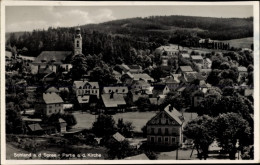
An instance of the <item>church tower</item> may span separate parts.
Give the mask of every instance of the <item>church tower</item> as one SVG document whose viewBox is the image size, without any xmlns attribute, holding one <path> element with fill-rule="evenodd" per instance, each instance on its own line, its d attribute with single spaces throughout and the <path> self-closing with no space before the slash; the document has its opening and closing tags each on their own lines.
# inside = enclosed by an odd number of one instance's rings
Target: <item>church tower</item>
<svg viewBox="0 0 260 165">
<path fill-rule="evenodd" d="M 74 37 L 74 55 L 81 54 L 82 54 L 82 40 L 81 31 L 79 27 L 76 28 L 76 33 Z"/>
</svg>

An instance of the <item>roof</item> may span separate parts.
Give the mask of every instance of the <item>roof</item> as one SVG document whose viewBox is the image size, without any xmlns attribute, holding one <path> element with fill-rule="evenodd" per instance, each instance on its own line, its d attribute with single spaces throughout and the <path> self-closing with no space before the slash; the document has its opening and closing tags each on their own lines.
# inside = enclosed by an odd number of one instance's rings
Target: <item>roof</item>
<svg viewBox="0 0 260 165">
<path fill-rule="evenodd" d="M 246 96 L 250 96 L 251 95 L 252 96 L 253 95 L 253 91 L 255 90 L 251 89 L 245 89 L 244 94 Z"/>
<path fill-rule="evenodd" d="M 129 69 L 142 69 L 142 67 L 138 65 L 127 65 Z"/>
<path fill-rule="evenodd" d="M 103 103 L 104 103 L 105 107 L 109 108 L 114 107 L 118 107 L 118 105 L 126 105 L 125 99 L 124 98 L 122 94 L 116 94 L 114 93 L 112 98 L 110 98 L 111 96 L 111 94 L 103 94 L 101 95 Z"/>
<path fill-rule="evenodd" d="M 182 87 L 180 88 L 176 91 L 180 92 L 184 91 L 186 88 L 187 87 Z"/>
<path fill-rule="evenodd" d="M 49 62 L 54 61 L 54 63 L 63 63 L 63 62 L 66 58 L 67 57 L 70 55 L 72 55 L 72 51 L 42 51 L 39 56 L 37 56 L 33 63 L 40 63 L 44 62 L 48 63 Z"/>
<path fill-rule="evenodd" d="M 247 72 L 247 68 L 243 66 L 239 66 L 241 67 L 238 67 L 238 71 L 241 72 Z"/>
<path fill-rule="evenodd" d="M 42 127 L 37 123 L 33 124 L 28 125 L 29 129 L 32 131 L 37 131 L 42 130 Z"/>
<path fill-rule="evenodd" d="M 143 80 L 136 80 L 135 82 L 134 80 L 131 86 L 134 88 L 136 87 L 134 86 L 141 86 L 146 87 L 150 87 L 151 85 L 147 82 Z"/>
<path fill-rule="evenodd" d="M 184 53 L 180 55 L 184 58 L 190 58 L 190 54 L 186 53 Z"/>
<path fill-rule="evenodd" d="M 118 132 L 116 133 L 112 136 L 116 141 L 121 142 L 125 140 L 125 137 Z"/>
<path fill-rule="evenodd" d="M 142 73 L 138 74 L 132 74 L 134 78 L 134 80 L 143 80 L 150 81 L 148 80 L 153 81 L 155 80 L 147 74 L 145 73 Z"/>
<path fill-rule="evenodd" d="M 197 79 L 197 76 L 198 72 L 185 72 L 184 74 L 184 78 L 186 82 L 191 82 L 196 79 Z"/>
<path fill-rule="evenodd" d="M 165 83 L 180 83 L 180 81 L 178 77 L 176 76 L 167 76 L 164 80 Z"/>
<path fill-rule="evenodd" d="M 185 112 L 182 114 L 184 117 L 184 121 L 183 126 L 184 126 L 190 121 L 198 117 L 198 114 L 193 112 Z"/>
<path fill-rule="evenodd" d="M 167 51 L 174 51 L 172 52 L 176 51 L 180 51 L 178 49 L 178 46 L 176 45 L 172 45 L 172 44 L 168 46 L 161 46 L 155 49 L 158 49 L 156 50 Z"/>
<path fill-rule="evenodd" d="M 59 117 L 59 121 L 57 122 L 62 123 L 66 123 L 66 121 L 60 118 Z"/>
<path fill-rule="evenodd" d="M 212 61 L 208 58 L 204 59 L 209 63 L 212 63 Z"/>
<path fill-rule="evenodd" d="M 165 99 L 160 97 L 159 99 L 157 98 L 149 98 L 150 104 L 158 105 L 157 104 L 159 105 L 163 103 L 164 100 Z"/>
<path fill-rule="evenodd" d="M 120 75 L 122 74 L 117 71 L 113 70 L 113 74 L 116 75 Z"/>
<path fill-rule="evenodd" d="M 56 93 L 60 91 L 58 89 L 54 87 L 51 87 L 47 89 L 46 92 L 47 93 L 51 92 L 55 92 Z"/>
<path fill-rule="evenodd" d="M 49 74 L 53 72 L 53 71 L 48 68 L 39 68 L 38 72 L 41 74 Z"/>
<path fill-rule="evenodd" d="M 190 67 L 192 66 L 180 66 L 180 70 L 183 72 L 192 72 L 194 70 Z"/>
<path fill-rule="evenodd" d="M 192 60 L 203 60 L 203 57 L 199 55 L 195 55 L 191 56 Z"/>
<path fill-rule="evenodd" d="M 149 159 L 144 153 L 142 154 L 141 154 L 129 157 L 123 158 L 126 160 L 149 160 Z"/>
<path fill-rule="evenodd" d="M 61 103 L 63 103 L 63 100 L 62 99 L 58 94 L 54 93 L 43 93 L 43 99 L 46 104 Z"/>
<path fill-rule="evenodd" d="M 82 80 L 80 81 L 74 81 L 74 83 L 73 83 L 77 89 L 82 88 L 84 88 L 86 84 L 88 84 L 93 88 L 97 88 L 98 90 L 99 86 L 98 82 L 90 82 Z"/>
<path fill-rule="evenodd" d="M 164 84 L 154 84 L 152 92 L 154 96 L 158 96 L 158 95 L 162 94 L 163 90 L 168 86 Z"/>
<path fill-rule="evenodd" d="M 5 51 L 5 56 L 9 58 L 13 57 L 12 56 L 12 52 L 8 51 Z"/>
<path fill-rule="evenodd" d="M 116 93 L 122 93 L 120 94 L 124 93 L 124 94 L 128 93 L 128 87 L 123 87 L 117 86 L 119 87 L 104 87 L 103 89 L 103 93 L 111 93 L 112 91 Z"/>
<path fill-rule="evenodd" d="M 169 105 L 165 107 L 164 111 L 172 118 L 179 124 L 180 124 L 181 126 L 182 122 L 180 118 L 182 115 L 182 114 L 177 111 L 174 107 L 171 108 L 173 108 L 171 112 L 170 109 L 170 105 L 171 107 L 170 103 Z"/>
<path fill-rule="evenodd" d="M 88 103 L 89 103 L 90 97 L 89 95 L 82 95 L 84 96 L 79 96 L 77 97 L 78 103 L 83 103 L 81 104 Z"/>
</svg>

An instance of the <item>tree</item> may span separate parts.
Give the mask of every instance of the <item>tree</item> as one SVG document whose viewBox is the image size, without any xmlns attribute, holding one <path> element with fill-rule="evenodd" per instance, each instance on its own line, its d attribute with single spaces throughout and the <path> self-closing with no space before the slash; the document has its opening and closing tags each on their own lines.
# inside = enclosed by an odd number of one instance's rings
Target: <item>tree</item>
<svg viewBox="0 0 260 165">
<path fill-rule="evenodd" d="M 114 134 L 116 131 L 115 122 L 111 115 L 107 115 L 101 114 L 99 116 L 98 114 L 97 120 L 93 123 L 92 130 L 95 135 L 99 137 L 108 136 Z"/>
<path fill-rule="evenodd" d="M 140 97 L 141 98 L 137 98 L 139 99 L 135 101 L 135 105 L 137 106 L 140 111 L 146 111 L 150 106 L 150 100 L 148 98 Z"/>
<path fill-rule="evenodd" d="M 209 146 L 210 145 L 213 143 L 215 136 L 214 123 L 214 119 L 206 115 L 204 115 L 200 117 L 191 121 L 185 126 L 183 134 L 188 138 L 192 139 L 198 152 L 198 156 L 200 159 L 204 158 L 206 160 L 208 156 L 208 152 Z M 202 152 L 199 151 L 201 150 Z"/>
<path fill-rule="evenodd" d="M 62 118 L 66 121 L 67 125 L 67 128 L 71 128 L 73 126 L 77 124 L 77 121 L 74 115 L 72 114 L 64 114 L 60 116 L 62 117 L 60 118 Z"/>
<path fill-rule="evenodd" d="M 104 64 L 100 67 L 98 67 L 94 68 L 90 75 L 90 79 L 91 81 L 95 81 L 99 82 L 101 86 L 104 85 L 106 85 L 115 84 L 117 81 L 115 77 L 112 72 L 112 69 L 110 68 L 105 64 Z"/>
<path fill-rule="evenodd" d="M 26 132 L 26 129 L 25 124 L 22 119 L 21 117 L 20 110 L 19 106 L 14 106 L 14 104 L 12 103 L 8 103 L 6 107 L 6 133 L 9 134 L 13 133 L 14 134 L 21 134 Z"/>
<path fill-rule="evenodd" d="M 71 75 L 73 80 L 77 80 L 81 79 L 82 75 L 86 74 L 87 72 L 88 67 L 87 64 L 86 57 L 82 54 L 78 54 L 80 55 L 77 55 L 72 58 L 72 62 L 71 62 L 73 67 L 72 67 L 71 71 Z"/>
<path fill-rule="evenodd" d="M 132 122 L 128 122 L 128 121 L 124 123 L 123 118 L 119 118 L 118 120 L 117 127 L 118 132 L 124 136 L 125 137 L 132 137 L 132 132 L 134 129 L 134 125 L 133 127 Z"/>
<path fill-rule="evenodd" d="M 132 155 L 133 154 L 133 150 L 128 141 L 127 140 L 123 140 L 125 141 L 119 142 L 108 141 L 107 147 L 108 149 L 108 158 L 111 159 L 116 159 L 114 158 L 120 159 L 124 159 L 124 158 Z"/>
<path fill-rule="evenodd" d="M 239 148 L 249 145 L 249 141 L 251 129 L 249 126 L 248 122 L 242 118 L 239 114 L 235 113 L 229 113 L 225 114 L 220 114 L 216 119 L 215 125 L 216 131 L 216 138 L 218 142 L 220 147 L 225 151 L 229 153 L 229 158 L 231 159 L 235 159 L 235 155 L 237 151 L 237 147 L 236 146 L 237 142 L 239 142 Z"/>
<path fill-rule="evenodd" d="M 209 74 L 206 81 L 214 86 L 215 86 L 219 83 L 220 79 L 220 76 L 221 70 L 217 69 L 213 69 Z"/>
</svg>

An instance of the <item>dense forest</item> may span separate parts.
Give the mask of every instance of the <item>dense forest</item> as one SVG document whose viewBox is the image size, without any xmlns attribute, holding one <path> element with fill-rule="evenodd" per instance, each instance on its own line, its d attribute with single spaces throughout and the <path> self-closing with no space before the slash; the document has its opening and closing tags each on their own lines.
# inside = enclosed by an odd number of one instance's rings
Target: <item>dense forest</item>
<svg viewBox="0 0 260 165">
<path fill-rule="evenodd" d="M 131 53 L 138 54 L 135 50 L 144 50 L 147 52 L 151 52 L 157 47 L 161 45 L 170 43 L 181 44 L 188 38 L 189 40 L 198 40 L 198 38 L 209 38 L 219 40 L 224 40 L 248 37 L 253 37 L 253 18 L 216 18 L 204 17 L 182 16 L 150 16 L 152 17 L 140 18 L 135 18 L 118 20 L 97 24 L 90 24 L 81 26 L 81 31 L 83 39 L 83 54 L 87 55 L 90 54 L 102 54 L 104 61 L 109 61 L 109 63 L 118 63 L 122 62 L 133 63 L 133 59 L 129 59 Z M 73 36 L 76 30 L 72 27 L 68 28 L 50 28 L 46 30 L 34 30 L 33 32 L 13 33 L 6 35 L 6 41 L 7 49 L 15 46 L 18 51 L 21 50 L 23 54 L 31 56 L 38 56 L 41 51 L 46 50 L 73 50 Z"/>
</svg>

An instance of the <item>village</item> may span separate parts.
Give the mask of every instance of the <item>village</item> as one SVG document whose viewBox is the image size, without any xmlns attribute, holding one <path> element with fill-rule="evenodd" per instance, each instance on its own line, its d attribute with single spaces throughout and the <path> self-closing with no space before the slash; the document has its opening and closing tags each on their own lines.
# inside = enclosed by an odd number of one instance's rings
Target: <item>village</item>
<svg viewBox="0 0 260 165">
<path fill-rule="evenodd" d="M 253 119 L 253 81 L 252 77 L 253 65 L 243 62 L 253 54 L 253 50 L 248 48 L 239 48 L 231 50 L 229 44 L 221 44 L 209 39 L 200 39 L 196 47 L 171 44 L 163 45 L 150 52 L 149 59 L 143 61 L 148 63 L 145 68 L 138 64 L 130 64 L 120 63 L 109 66 L 101 63 L 99 68 L 87 68 L 88 58 L 96 63 L 100 62 L 100 57 L 87 57 L 81 52 L 84 48 L 80 27 L 76 27 L 73 41 L 74 49 L 70 51 L 43 51 L 36 57 L 24 56 L 22 52 L 27 48 L 15 52 L 11 46 L 6 51 L 6 100 L 7 118 L 6 135 L 10 158 L 23 159 L 10 153 L 16 148 L 25 152 L 38 154 L 42 153 L 40 157 L 29 156 L 25 159 L 120 159 L 133 160 L 166 159 L 173 160 L 180 159 L 184 160 L 201 159 L 205 151 L 196 145 L 196 137 L 192 138 L 188 132 L 189 124 L 196 120 L 200 120 L 204 114 L 216 117 L 220 113 L 234 112 L 240 104 L 233 105 L 226 105 L 235 100 L 230 97 L 241 99 L 249 112 L 237 112 L 246 116 L 250 123 Z M 218 145 L 217 138 L 213 138 L 209 146 L 208 159 L 229 159 L 228 155 L 223 146 Z M 242 159 L 242 154 L 235 154 L 235 159 Z M 224 104 L 228 109 L 220 108 Z M 145 50 L 139 54 L 145 54 Z M 227 99 L 220 99 L 227 96 Z"/>
</svg>

